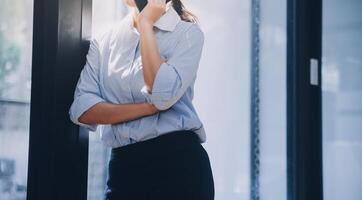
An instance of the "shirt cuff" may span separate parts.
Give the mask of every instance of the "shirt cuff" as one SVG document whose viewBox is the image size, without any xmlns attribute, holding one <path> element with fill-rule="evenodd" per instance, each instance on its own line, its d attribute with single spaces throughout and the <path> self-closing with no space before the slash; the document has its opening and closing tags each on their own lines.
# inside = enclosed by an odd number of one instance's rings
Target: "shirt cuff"
<svg viewBox="0 0 362 200">
<path fill-rule="evenodd" d="M 73 103 L 69 111 L 70 119 L 71 119 L 73 123 L 77 124 L 86 128 L 90 131 L 95 132 L 97 128 L 98 124 L 85 124 L 78 121 L 79 117 L 86 111 L 96 104 L 101 102 L 105 102 L 105 100 L 96 95 L 92 94 L 84 94 L 82 95 L 77 97 L 75 101 Z"/>
<path fill-rule="evenodd" d="M 160 66 L 156 75 L 153 86 L 152 91 L 145 85 L 141 90 L 141 92 L 146 99 L 148 103 L 153 103 L 157 109 L 161 110 L 165 110 L 171 107 L 175 102 L 177 92 L 181 86 L 181 81 L 177 72 L 172 66 L 166 63 L 160 64 Z"/>
</svg>

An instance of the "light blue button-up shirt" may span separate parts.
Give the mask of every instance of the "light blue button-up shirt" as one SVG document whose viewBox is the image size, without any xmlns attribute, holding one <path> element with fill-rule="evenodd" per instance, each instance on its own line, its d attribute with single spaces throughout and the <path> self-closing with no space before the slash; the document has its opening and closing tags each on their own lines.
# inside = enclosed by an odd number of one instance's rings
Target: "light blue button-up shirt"
<svg viewBox="0 0 362 200">
<path fill-rule="evenodd" d="M 78 121 L 79 117 L 91 107 L 100 102 L 108 102 L 118 104 L 149 102 L 153 104 L 161 111 L 153 115 L 118 124 L 100 125 L 101 140 L 108 146 L 114 148 L 149 139 L 177 130 L 192 130 L 197 133 L 202 143 L 206 141 L 206 134 L 203 126 L 192 103 L 194 92 L 194 86 L 204 41 L 204 34 L 196 23 L 182 21 L 178 14 L 172 7 L 168 7 L 165 13 L 154 25 L 157 43 L 162 57 L 167 61 L 160 66 L 156 75 L 151 94 L 144 82 L 141 58 L 139 45 L 140 37 L 138 31 L 133 27 L 132 14 L 128 14 L 120 23 L 100 37 L 91 40 L 90 47 L 86 59 L 86 63 L 80 75 L 74 94 L 74 100 L 69 110 L 70 119 L 75 123 L 94 132 L 99 124 L 84 124 Z"/>
</svg>

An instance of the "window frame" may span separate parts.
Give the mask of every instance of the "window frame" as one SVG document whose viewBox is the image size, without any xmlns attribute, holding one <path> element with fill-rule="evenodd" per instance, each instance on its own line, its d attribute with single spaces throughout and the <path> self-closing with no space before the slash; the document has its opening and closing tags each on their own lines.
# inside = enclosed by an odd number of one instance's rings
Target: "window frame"
<svg viewBox="0 0 362 200">
<path fill-rule="evenodd" d="M 88 133 L 72 123 L 69 118 L 68 111 L 72 101 L 75 87 L 80 73 L 85 63 L 85 56 L 88 49 L 91 32 L 92 0 L 34 0 L 33 52 L 30 115 L 29 157 L 27 200 L 58 199 L 87 199 L 88 142 Z"/>
<path fill-rule="evenodd" d="M 287 178 L 287 196 L 288 200 L 323 199 L 322 145 L 321 88 L 321 82 L 322 20 L 322 0 L 288 0 L 287 3 Z M 310 85 L 310 59 L 318 59 L 318 85 Z"/>
<path fill-rule="evenodd" d="M 322 19 L 322 0 L 287 0 L 287 89 L 287 128 L 287 200 L 323 199 L 322 143 L 322 124 L 321 83 Z M 259 30 L 260 10 L 262 6 L 260 0 L 252 0 L 252 7 L 251 32 L 253 36 L 251 43 L 252 52 L 251 59 L 251 104 L 250 113 L 251 117 L 250 164 L 250 199 L 255 200 L 260 199 L 259 170 L 260 162 L 258 154 L 262 153 L 259 149 L 260 142 L 259 111 L 260 96 L 259 95 L 259 52 L 258 45 L 260 39 L 259 34 Z M 318 59 L 318 76 L 319 84 L 316 86 L 310 84 L 310 58 Z"/>
</svg>

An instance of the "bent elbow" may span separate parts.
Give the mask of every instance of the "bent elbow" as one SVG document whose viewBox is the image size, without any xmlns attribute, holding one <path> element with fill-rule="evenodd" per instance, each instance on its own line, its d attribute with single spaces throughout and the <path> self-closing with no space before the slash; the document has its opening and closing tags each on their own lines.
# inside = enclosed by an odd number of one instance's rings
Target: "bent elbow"
<svg viewBox="0 0 362 200">
<path fill-rule="evenodd" d="M 76 105 L 73 103 L 68 113 L 69 113 L 69 117 L 72 122 L 77 125 L 91 125 L 92 123 L 90 121 L 88 116 L 86 115 L 87 111 L 80 111 L 76 109 Z"/>
<path fill-rule="evenodd" d="M 164 92 L 152 92 L 152 93 L 148 90 L 146 86 L 144 86 L 141 90 L 141 92 L 144 96 L 146 98 L 147 102 L 152 103 L 159 111 L 167 110 L 173 106 L 178 100 L 180 97 L 180 91 L 176 89 L 170 91 Z"/>
<path fill-rule="evenodd" d="M 171 108 L 177 101 L 178 99 L 176 95 L 170 96 L 168 97 L 164 96 L 160 95 L 162 96 L 153 96 L 152 101 L 152 102 L 158 110 L 167 110 Z"/>
<path fill-rule="evenodd" d="M 84 117 L 81 117 L 85 114 L 80 115 L 75 112 L 71 109 L 69 110 L 69 114 L 70 120 L 75 124 L 84 127 L 89 131 L 95 132 L 97 128 L 98 125 L 96 124 L 89 123 L 89 120 Z"/>
<path fill-rule="evenodd" d="M 175 104 L 169 101 L 165 101 L 167 102 L 155 102 L 154 105 L 158 110 L 162 111 L 167 110 L 173 106 Z"/>
<path fill-rule="evenodd" d="M 82 114 L 82 115 L 77 118 L 77 121 L 83 124 L 90 124 L 89 121 L 85 115 L 85 113 Z"/>
<path fill-rule="evenodd" d="M 78 118 L 75 113 L 73 106 L 73 103 L 72 105 L 68 112 L 69 116 L 69 118 L 74 124 L 78 124 Z"/>
</svg>

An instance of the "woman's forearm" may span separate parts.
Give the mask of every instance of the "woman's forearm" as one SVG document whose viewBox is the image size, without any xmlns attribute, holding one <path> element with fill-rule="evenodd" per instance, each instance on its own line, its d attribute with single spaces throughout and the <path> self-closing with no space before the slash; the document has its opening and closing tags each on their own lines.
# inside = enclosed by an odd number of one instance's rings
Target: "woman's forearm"
<svg viewBox="0 0 362 200">
<path fill-rule="evenodd" d="M 86 124 L 115 124 L 129 121 L 137 119 L 142 117 L 151 115 L 157 113 L 158 111 L 153 105 L 148 103 L 128 104 L 115 104 L 102 102 L 95 105 L 82 114 L 79 118 L 79 122 Z"/>
<path fill-rule="evenodd" d="M 151 90 L 152 90 L 153 84 L 158 70 L 160 66 L 164 61 L 160 55 L 159 49 L 157 45 L 156 38 L 155 34 L 153 30 L 153 24 L 149 23 L 149 22 L 145 20 L 139 22 L 140 36 L 140 49 L 142 57 L 143 70 L 144 80 L 147 87 Z"/>
</svg>

